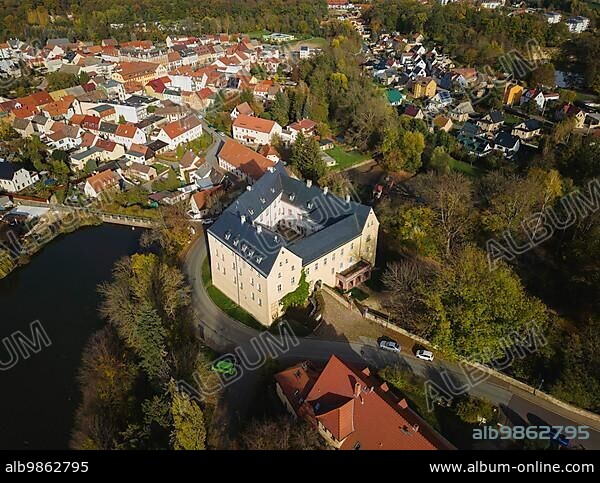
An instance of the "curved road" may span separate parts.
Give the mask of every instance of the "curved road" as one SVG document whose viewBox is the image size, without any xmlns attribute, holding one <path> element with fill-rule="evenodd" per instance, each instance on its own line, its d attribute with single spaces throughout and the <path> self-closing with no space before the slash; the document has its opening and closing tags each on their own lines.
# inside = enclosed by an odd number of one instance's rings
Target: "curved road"
<svg viewBox="0 0 600 483">
<path fill-rule="evenodd" d="M 393 363 L 403 365 L 414 373 L 443 387 L 463 387 L 468 381 L 461 368 L 456 364 L 438 360 L 433 363 L 424 362 L 407 353 L 391 354 L 379 350 L 372 338 L 359 342 L 330 341 L 312 338 L 300 338 L 273 336 L 246 326 L 233 319 L 216 307 L 206 292 L 202 282 L 201 270 L 206 254 L 206 242 L 203 234 L 190 248 L 185 264 L 185 272 L 192 286 L 194 305 L 197 314 L 199 334 L 210 347 L 221 353 L 234 351 L 245 363 L 244 367 L 255 366 L 256 370 L 241 370 L 235 380 L 225 388 L 223 413 L 221 415 L 223 427 L 232 429 L 242 421 L 255 393 L 260 374 L 259 368 L 267 357 L 276 358 L 285 365 L 304 360 L 324 362 L 334 353 L 347 361 L 379 368 Z M 589 440 L 572 441 L 588 449 L 600 449 L 600 423 L 546 401 L 494 377 L 487 377 L 484 381 L 468 388 L 467 392 L 473 396 L 486 398 L 501 407 L 514 425 L 540 425 L 577 426 L 584 425 L 592 428 Z"/>
</svg>

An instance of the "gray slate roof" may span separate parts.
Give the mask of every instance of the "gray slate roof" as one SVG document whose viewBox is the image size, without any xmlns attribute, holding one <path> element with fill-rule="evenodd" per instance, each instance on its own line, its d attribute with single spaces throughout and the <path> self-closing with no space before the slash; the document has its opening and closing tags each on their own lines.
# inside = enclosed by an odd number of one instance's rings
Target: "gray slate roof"
<svg viewBox="0 0 600 483">
<path fill-rule="evenodd" d="M 307 186 L 305 182 L 290 177 L 285 170 L 282 163 L 278 163 L 273 170 L 266 173 L 253 185 L 250 191 L 246 191 L 232 203 L 209 229 L 210 233 L 242 257 L 259 272 L 267 277 L 280 251 L 284 247 L 301 258 L 304 266 L 359 236 L 362 231 L 371 208 L 351 200 L 345 201 L 330 192 L 326 194 L 317 186 Z M 281 236 L 262 226 L 259 234 L 253 223 L 266 208 L 280 195 L 282 200 L 305 211 L 305 222 L 314 232 L 290 243 Z"/>
</svg>

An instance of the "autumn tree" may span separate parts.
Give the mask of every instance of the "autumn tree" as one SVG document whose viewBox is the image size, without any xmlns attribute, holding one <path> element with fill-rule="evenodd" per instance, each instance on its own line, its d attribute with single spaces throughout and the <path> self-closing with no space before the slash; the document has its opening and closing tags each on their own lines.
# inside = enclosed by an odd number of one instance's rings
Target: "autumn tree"
<svg viewBox="0 0 600 483">
<path fill-rule="evenodd" d="M 173 421 L 172 442 L 174 450 L 202 450 L 206 449 L 206 431 L 203 412 L 197 402 L 191 399 L 185 394 L 178 391 L 171 383 L 171 409 Z"/>
</svg>

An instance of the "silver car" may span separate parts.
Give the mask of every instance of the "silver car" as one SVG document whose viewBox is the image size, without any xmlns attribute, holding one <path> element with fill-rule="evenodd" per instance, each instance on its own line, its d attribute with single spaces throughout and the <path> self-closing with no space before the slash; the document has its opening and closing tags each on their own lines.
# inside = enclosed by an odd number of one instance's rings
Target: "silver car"
<svg viewBox="0 0 600 483">
<path fill-rule="evenodd" d="M 398 353 L 401 352 L 401 347 L 396 341 L 390 340 L 381 340 L 379 343 L 379 348 L 385 350 L 392 352 Z"/>
</svg>

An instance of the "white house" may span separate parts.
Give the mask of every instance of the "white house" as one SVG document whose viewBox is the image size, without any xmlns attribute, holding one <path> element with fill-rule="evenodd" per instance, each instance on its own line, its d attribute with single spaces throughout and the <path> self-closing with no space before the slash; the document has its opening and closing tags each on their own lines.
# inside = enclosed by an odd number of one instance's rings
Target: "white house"
<svg viewBox="0 0 600 483">
<path fill-rule="evenodd" d="M 0 159 L 0 189 L 10 193 L 16 193 L 34 184 L 39 181 L 39 177 L 38 173 L 29 171 L 22 167 L 20 164 L 8 162 Z"/>
<path fill-rule="evenodd" d="M 189 115 L 181 119 L 170 123 L 162 127 L 157 137 L 157 139 L 166 143 L 169 145 L 169 149 L 176 149 L 178 145 L 191 141 L 200 137 L 203 133 L 202 124 L 198 117 L 194 115 Z"/>
<path fill-rule="evenodd" d="M 232 126 L 233 138 L 238 141 L 247 144 L 270 144 L 275 135 L 281 136 L 282 132 L 282 128 L 277 122 L 252 116 L 240 114 L 234 121 Z"/>
</svg>

